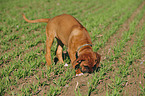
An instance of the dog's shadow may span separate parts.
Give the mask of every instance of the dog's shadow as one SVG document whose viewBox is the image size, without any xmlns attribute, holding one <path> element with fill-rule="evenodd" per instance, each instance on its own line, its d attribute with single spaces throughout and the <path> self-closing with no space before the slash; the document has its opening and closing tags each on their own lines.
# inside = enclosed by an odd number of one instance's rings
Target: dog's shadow
<svg viewBox="0 0 145 96">
<path fill-rule="evenodd" d="M 97 67 L 99 68 L 96 68 L 95 72 L 99 72 L 101 67 Z"/>
</svg>

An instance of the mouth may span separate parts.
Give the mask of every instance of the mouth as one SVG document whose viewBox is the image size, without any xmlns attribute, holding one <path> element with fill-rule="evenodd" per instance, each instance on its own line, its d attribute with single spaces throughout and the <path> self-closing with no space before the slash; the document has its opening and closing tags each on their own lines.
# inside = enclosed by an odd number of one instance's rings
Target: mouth
<svg viewBox="0 0 145 96">
<path fill-rule="evenodd" d="M 79 70 L 83 73 L 89 73 L 89 74 L 94 72 L 95 68 L 96 70 L 95 66 L 92 68 L 91 68 L 88 66 L 84 66 L 83 64 L 82 68 L 80 64 L 79 64 L 75 66 L 75 69 L 81 69 Z"/>
<path fill-rule="evenodd" d="M 80 67 L 81 72 L 85 73 L 89 73 L 89 74 L 94 72 L 94 70 L 88 67 L 89 68 L 82 68 Z"/>
</svg>

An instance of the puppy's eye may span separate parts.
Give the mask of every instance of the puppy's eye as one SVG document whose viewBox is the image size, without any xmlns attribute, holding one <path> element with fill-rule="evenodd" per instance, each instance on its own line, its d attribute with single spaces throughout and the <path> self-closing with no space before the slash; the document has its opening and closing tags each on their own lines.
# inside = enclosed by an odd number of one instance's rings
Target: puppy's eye
<svg viewBox="0 0 145 96">
<path fill-rule="evenodd" d="M 95 60 L 96 63 L 98 63 L 98 60 Z"/>
<path fill-rule="evenodd" d="M 87 66 L 83 66 L 86 68 L 84 69 L 89 69 L 89 67 Z"/>
</svg>

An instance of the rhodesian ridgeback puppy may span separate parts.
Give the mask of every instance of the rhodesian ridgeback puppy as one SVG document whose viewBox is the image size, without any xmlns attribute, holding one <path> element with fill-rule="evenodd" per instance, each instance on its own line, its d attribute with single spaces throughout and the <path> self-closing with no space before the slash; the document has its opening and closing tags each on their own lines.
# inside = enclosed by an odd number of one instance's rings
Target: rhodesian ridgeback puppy
<svg viewBox="0 0 145 96">
<path fill-rule="evenodd" d="M 29 20 L 23 15 L 24 20 L 30 23 L 45 22 L 47 23 L 46 30 L 46 56 L 45 54 L 46 61 L 48 65 L 51 65 L 51 48 L 54 38 L 56 38 L 58 43 L 57 48 L 56 55 L 59 61 L 60 62 L 64 63 L 62 56 L 62 51 L 64 44 L 68 49 L 68 53 L 70 57 L 73 68 L 77 69 L 76 70 L 76 76 L 80 76 L 81 75 L 85 72 L 91 73 L 92 72 L 99 66 L 99 64 L 101 57 L 97 52 L 93 52 L 91 39 L 88 32 L 87 32 L 86 28 L 81 25 L 79 21 L 72 16 L 67 14 L 63 14 L 50 19 L 45 19 Z M 77 57 L 76 55 L 77 53 Z"/>
</svg>

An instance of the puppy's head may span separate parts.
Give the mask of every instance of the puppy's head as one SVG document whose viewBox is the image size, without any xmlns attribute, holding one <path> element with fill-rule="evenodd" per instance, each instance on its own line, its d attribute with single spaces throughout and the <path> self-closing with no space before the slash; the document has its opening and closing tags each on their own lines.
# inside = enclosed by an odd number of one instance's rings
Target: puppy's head
<svg viewBox="0 0 145 96">
<path fill-rule="evenodd" d="M 73 63 L 73 68 L 77 69 L 80 68 L 81 70 L 81 72 L 86 73 L 86 72 L 91 73 L 95 70 L 96 70 L 96 69 L 99 65 L 101 57 L 97 52 L 91 52 L 93 53 L 88 52 L 90 53 L 85 53 L 78 56 L 78 57 Z"/>
</svg>

